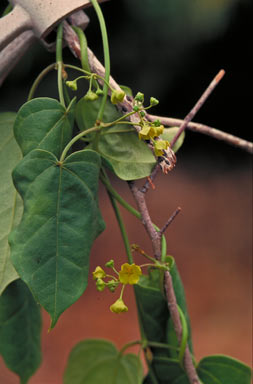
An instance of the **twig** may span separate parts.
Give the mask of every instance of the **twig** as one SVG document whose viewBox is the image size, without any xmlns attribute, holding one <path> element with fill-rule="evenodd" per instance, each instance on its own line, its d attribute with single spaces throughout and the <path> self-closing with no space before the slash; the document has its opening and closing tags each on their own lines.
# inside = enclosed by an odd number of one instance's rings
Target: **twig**
<svg viewBox="0 0 253 384">
<path fill-rule="evenodd" d="M 176 135 L 172 139 L 170 144 L 172 148 L 182 133 L 186 128 L 189 122 L 191 121 L 202 106 L 206 100 L 212 92 L 223 77 L 225 75 L 225 71 L 224 70 L 220 70 L 219 72 L 211 82 L 207 88 L 201 96 L 197 102 L 191 110 L 187 115 L 183 121 Z"/>
<path fill-rule="evenodd" d="M 157 174 L 159 169 L 159 165 L 157 164 L 153 169 L 149 177 L 141 189 L 141 190 L 142 193 L 146 193 L 149 189 L 152 184 L 153 184 L 153 180 L 154 180 Z"/>
<path fill-rule="evenodd" d="M 137 205 L 142 217 L 142 221 L 145 228 L 151 240 L 154 252 L 155 258 L 160 260 L 161 256 L 161 232 L 159 233 L 155 230 L 152 224 L 151 218 L 146 204 L 145 196 L 145 192 L 143 192 L 137 188 L 136 184 L 132 181 L 133 182 L 129 182 L 129 186 Z M 177 337 L 179 343 L 181 342 L 182 334 L 182 327 L 177 305 L 176 297 L 170 272 L 166 270 L 165 275 L 165 280 L 164 280 L 166 295 L 169 309 Z M 191 384 L 200 384 L 191 356 L 188 345 L 185 350 L 184 361 L 184 367 Z"/>
<path fill-rule="evenodd" d="M 239 148 L 248 152 L 252 154 L 253 152 L 253 143 L 233 135 L 203 124 L 195 122 L 188 122 L 186 129 L 206 135 L 214 138 L 215 139 L 223 141 L 231 145 Z M 164 126 L 168 126 L 172 127 L 179 126 L 183 123 L 183 119 L 179 119 L 148 114 L 147 117 L 148 120 L 153 121 L 159 119 Z"/>
<path fill-rule="evenodd" d="M 128 183 L 137 205 L 142 217 L 142 222 L 152 242 L 153 249 L 155 258 L 158 260 L 162 259 L 161 258 L 161 237 L 159 233 L 155 229 L 149 214 L 145 198 L 145 194 L 140 190 L 139 190 L 134 181 L 133 181 L 128 182 Z"/>
<path fill-rule="evenodd" d="M 165 231 L 166 231 L 168 227 L 173 221 L 176 217 L 181 211 L 181 207 L 178 207 L 172 214 L 167 221 L 160 231 L 160 235 L 163 235 Z"/>
</svg>

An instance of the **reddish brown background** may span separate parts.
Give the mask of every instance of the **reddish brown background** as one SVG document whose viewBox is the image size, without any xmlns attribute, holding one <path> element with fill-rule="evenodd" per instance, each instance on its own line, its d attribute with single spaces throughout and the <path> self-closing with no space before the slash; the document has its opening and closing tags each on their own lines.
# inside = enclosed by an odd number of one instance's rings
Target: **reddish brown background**
<svg viewBox="0 0 253 384">
<path fill-rule="evenodd" d="M 251 346 L 252 334 L 251 318 L 252 292 L 252 201 L 251 168 L 249 163 L 244 163 L 241 170 L 219 171 L 215 159 L 209 160 L 213 165 L 212 171 L 200 169 L 201 157 L 190 164 L 184 159 L 168 177 L 160 175 L 156 181 L 156 191 L 148 192 L 148 201 L 153 220 L 161 227 L 168 217 L 179 204 L 183 210 L 167 232 L 168 253 L 175 257 L 185 287 L 188 306 L 192 324 L 194 348 L 197 359 L 209 354 L 224 353 L 251 364 L 252 352 Z M 78 302 L 65 312 L 54 330 L 48 334 L 49 316 L 44 312 L 43 342 L 43 362 L 39 370 L 31 380 L 30 384 L 60 384 L 69 352 L 77 342 L 86 338 L 102 337 L 114 341 L 118 347 L 139 337 L 136 314 L 131 287 L 126 290 L 125 300 L 130 309 L 128 313 L 120 315 L 111 314 L 108 307 L 117 297 L 117 293 L 98 293 L 94 288 L 92 279 L 87 290 Z M 93 248 L 91 258 L 91 270 L 111 258 L 117 260 L 118 265 L 125 260 L 124 251 L 117 226 L 106 194 L 101 187 L 101 208 L 108 228 L 97 240 Z M 147 251 L 151 252 L 148 239 L 141 225 L 129 214 L 122 210 L 127 226 L 131 242 L 137 243 Z M 0 360 L 0 384 L 18 384 L 18 378 L 7 369 Z M 133 204 L 126 185 L 114 182 L 116 188 Z M 137 262 L 143 263 L 138 256 Z"/>
</svg>

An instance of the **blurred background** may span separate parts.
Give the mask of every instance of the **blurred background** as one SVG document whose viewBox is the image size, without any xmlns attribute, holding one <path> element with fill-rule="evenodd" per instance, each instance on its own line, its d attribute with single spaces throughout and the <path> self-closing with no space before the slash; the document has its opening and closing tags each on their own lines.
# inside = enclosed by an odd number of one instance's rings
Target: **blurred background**
<svg viewBox="0 0 253 384">
<path fill-rule="evenodd" d="M 184 285 L 192 324 L 194 349 L 197 359 L 210 354 L 224 353 L 251 364 L 252 358 L 252 165 L 250 155 L 213 139 L 188 131 L 184 145 L 178 154 L 177 167 L 167 176 L 159 175 L 156 180 L 156 190 L 148 193 L 147 198 L 153 220 L 158 226 L 162 226 L 178 205 L 183 210 L 167 231 L 168 253 L 175 257 Z M 226 75 L 197 115 L 194 120 L 252 141 L 252 27 L 253 8 L 251 0 L 110 0 L 102 5 L 108 29 L 111 57 L 112 75 L 118 83 L 130 86 L 134 93 L 143 92 L 147 100 L 153 95 L 161 102 L 152 112 L 157 115 L 184 118 L 211 80 L 221 68 L 225 69 Z M 136 313 L 131 288 L 127 290 L 125 299 L 130 311 L 119 317 L 110 313 L 109 307 L 116 299 L 117 294 L 97 293 L 92 282 L 79 301 L 66 311 L 53 331 L 48 335 L 49 317 L 44 312 L 43 343 L 43 363 L 30 384 L 60 384 L 68 355 L 72 347 L 80 340 L 90 337 L 101 337 L 112 340 L 120 347 L 127 342 L 139 338 Z M 54 55 L 45 51 L 41 44 L 35 44 L 8 77 L 0 89 L 0 111 L 17 111 L 26 99 L 33 80 L 44 67 L 54 61 Z M 106 193 L 101 185 L 100 192 L 100 204 L 107 228 L 94 245 L 91 256 L 91 270 L 113 257 L 119 266 L 125 259 L 123 244 Z M 151 253 L 148 239 L 140 223 L 122 210 L 128 229 L 130 240 Z M 89 46 L 102 62 L 102 46 L 97 18 L 93 9 L 89 9 L 90 24 L 86 31 Z M 53 72 L 43 82 L 35 95 L 57 97 L 56 76 Z M 18 380 L 15 375 L 11 374 L 0 359 L 0 384 L 17 384 Z M 130 203 L 134 204 L 125 183 L 118 181 L 112 176 L 113 185 Z M 64 51 L 65 63 L 75 62 L 67 47 Z M 7 1 L 1 0 L 0 12 L 7 6 Z M 143 262 L 137 255 L 136 262 Z"/>
</svg>

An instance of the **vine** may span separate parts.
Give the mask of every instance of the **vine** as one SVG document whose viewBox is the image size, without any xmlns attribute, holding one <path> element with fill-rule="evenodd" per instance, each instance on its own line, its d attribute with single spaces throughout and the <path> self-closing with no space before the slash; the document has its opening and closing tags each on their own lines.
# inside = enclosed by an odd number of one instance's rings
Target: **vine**
<svg viewBox="0 0 253 384">
<path fill-rule="evenodd" d="M 118 351 L 113 344 L 105 340 L 93 339 L 84 340 L 74 347 L 70 355 L 64 376 L 64 384 L 86 383 L 91 384 L 101 382 L 102 377 L 106 382 L 156 384 L 176 383 L 207 384 L 225 383 L 236 384 L 250 384 L 251 369 L 244 364 L 227 356 L 217 355 L 207 357 L 196 363 L 192 345 L 190 321 L 185 300 L 183 285 L 173 257 L 168 255 L 165 233 L 182 208 L 177 207 L 161 229 L 153 223 L 145 197 L 160 169 L 165 175 L 173 170 L 177 160 L 175 154 L 183 144 L 185 129 L 197 130 L 252 152 L 252 143 L 199 124 L 190 122 L 225 74 L 223 69 L 217 74 L 184 120 L 177 121 L 164 117 L 151 115 L 148 111 L 160 102 L 152 96 L 146 106 L 143 92 L 137 92 L 135 96 L 127 89 L 118 85 L 110 74 L 110 60 L 108 39 L 104 18 L 97 0 L 91 0 L 100 24 L 104 54 L 104 67 L 89 49 L 83 31 L 75 26 L 70 26 L 66 20 L 59 24 L 57 31 L 55 62 L 44 69 L 35 80 L 30 90 L 27 101 L 16 114 L 9 116 L 2 114 L 0 118 L 5 124 L 2 134 L 7 136 L 10 132 L 13 149 L 11 162 L 5 165 L 6 181 L 5 188 L 9 191 L 8 214 L 4 218 L 10 229 L 5 241 L 5 249 L 10 249 L 0 261 L 7 265 L 0 277 L 0 353 L 9 368 L 18 375 L 22 384 L 26 384 L 39 367 L 41 360 L 41 347 L 40 338 L 41 328 L 40 305 L 51 315 L 50 331 L 54 328 L 65 310 L 80 298 L 88 284 L 90 250 L 95 240 L 105 228 L 98 201 L 98 181 L 102 182 L 106 190 L 119 227 L 126 254 L 126 260 L 117 271 L 114 258 L 105 263 L 105 267 L 97 266 L 92 273 L 95 285 L 100 295 L 106 289 L 113 293 L 120 287 L 118 299 L 111 304 L 110 311 L 118 315 L 131 310 L 124 301 L 123 296 L 128 285 L 133 287 L 136 303 L 140 332 L 140 340 L 130 341 Z M 142 223 L 151 241 L 153 252 L 152 257 L 137 244 L 130 244 L 125 224 L 117 204 L 123 207 Z M 36 89 L 51 70 L 57 70 L 57 85 L 60 101 L 46 97 L 35 98 Z M 107 170 L 126 182 L 138 208 L 131 206 L 112 186 Z M 63 39 L 80 61 L 81 67 L 63 62 Z M 88 91 L 78 99 L 72 94 L 80 88 L 80 79 L 88 82 Z M 141 352 L 136 355 L 126 353 L 127 348 L 138 344 Z M 143 351 L 148 373 L 144 376 L 140 355 Z M 135 251 L 143 257 L 143 265 L 135 264 Z M 79 76 L 70 81 L 68 70 L 77 71 Z M 146 178 L 141 189 L 137 185 L 136 180 Z M 3 146 L 3 156 L 7 157 Z M 10 176 L 12 171 L 13 185 Z"/>
</svg>

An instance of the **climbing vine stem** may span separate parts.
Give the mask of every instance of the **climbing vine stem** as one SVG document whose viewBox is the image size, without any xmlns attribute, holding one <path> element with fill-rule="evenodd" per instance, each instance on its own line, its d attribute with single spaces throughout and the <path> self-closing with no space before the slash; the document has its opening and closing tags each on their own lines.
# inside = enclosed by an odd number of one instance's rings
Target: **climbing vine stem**
<svg viewBox="0 0 253 384">
<path fill-rule="evenodd" d="M 90 0 L 93 5 L 98 17 L 102 36 L 103 45 L 104 57 L 105 77 L 105 81 L 103 87 L 103 96 L 98 114 L 97 119 L 97 120 L 102 121 L 103 116 L 106 103 L 107 99 L 108 89 L 108 85 L 110 78 L 110 61 L 109 46 L 107 32 L 104 18 L 100 7 L 97 1 L 98 0 Z"/>
<path fill-rule="evenodd" d="M 63 82 L 62 77 L 63 69 L 62 50 L 63 29 L 62 23 L 58 26 L 57 30 L 56 49 L 56 58 L 58 74 L 57 80 L 58 78 L 58 88 L 60 103 L 65 107 L 64 95 L 63 90 Z"/>
</svg>

